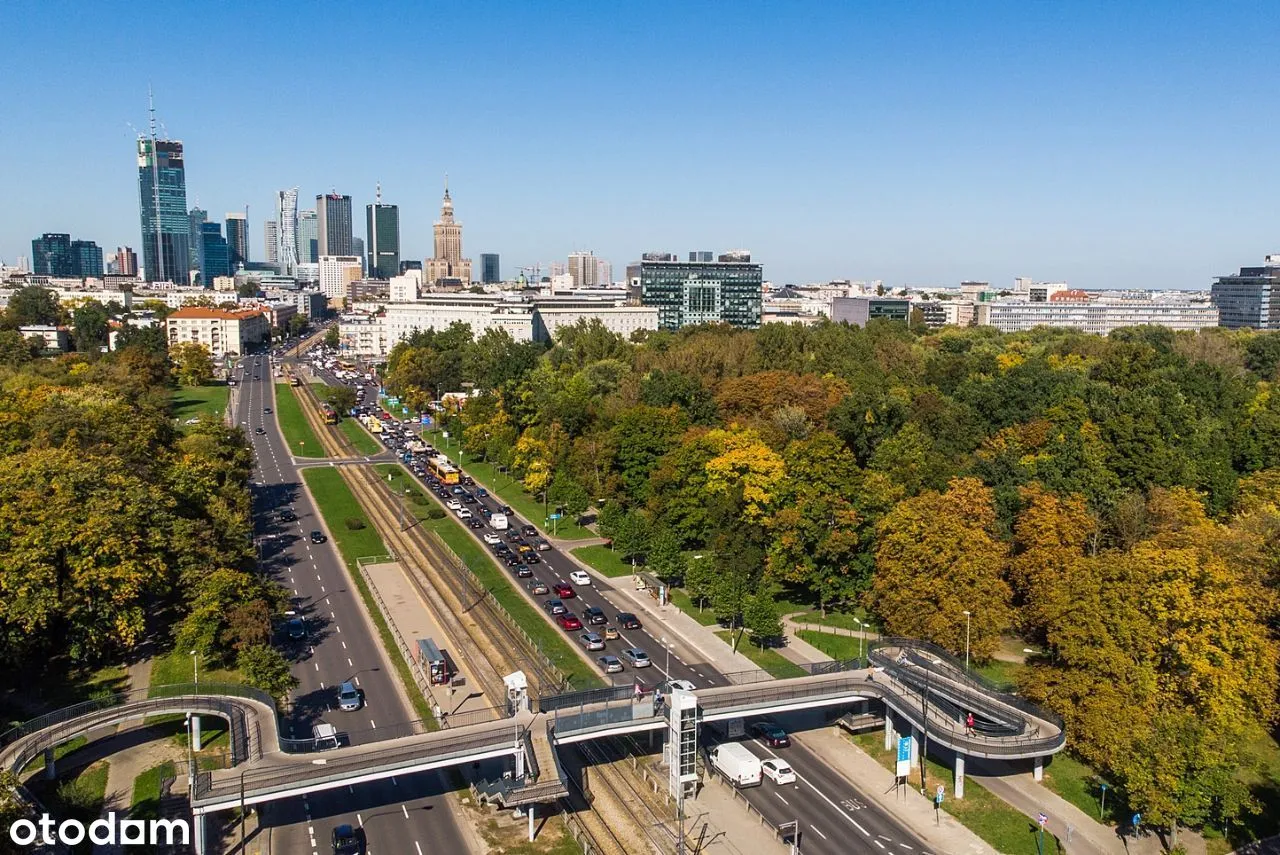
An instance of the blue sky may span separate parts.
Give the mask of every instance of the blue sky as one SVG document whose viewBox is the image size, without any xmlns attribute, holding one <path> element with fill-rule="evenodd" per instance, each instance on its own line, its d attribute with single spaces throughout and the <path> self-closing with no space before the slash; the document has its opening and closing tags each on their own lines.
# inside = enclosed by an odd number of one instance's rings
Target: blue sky
<svg viewBox="0 0 1280 855">
<path fill-rule="evenodd" d="M 297 186 L 304 201 L 332 188 L 351 195 L 361 217 L 380 180 L 385 200 L 400 205 L 405 255 L 426 255 L 447 171 L 468 256 L 499 251 L 505 272 L 589 248 L 621 267 L 644 251 L 749 248 L 775 282 L 852 278 L 926 286 L 982 278 L 1001 285 L 1018 274 L 1090 287 L 1206 287 L 1214 276 L 1280 251 L 1279 183 L 1272 129 L 1279 69 L 1265 37 L 1280 24 L 1280 4 L 855 2 L 615 3 L 80 3 L 7 1 L 0 10 L 5 42 L 0 61 L 0 258 L 12 262 L 41 231 L 67 231 L 107 247 L 140 244 L 131 124 L 145 128 L 148 82 L 169 135 L 186 143 L 188 195 L 217 218 L 248 203 L 255 258 L 276 189 Z"/>
</svg>

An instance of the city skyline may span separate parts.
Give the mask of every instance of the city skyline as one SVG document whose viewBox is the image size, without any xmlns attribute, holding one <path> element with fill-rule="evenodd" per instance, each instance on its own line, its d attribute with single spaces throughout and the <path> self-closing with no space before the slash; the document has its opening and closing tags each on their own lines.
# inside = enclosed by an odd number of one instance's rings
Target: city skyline
<svg viewBox="0 0 1280 855">
<path fill-rule="evenodd" d="M 1191 7 L 1060 10 L 999 6 L 977 16 L 938 3 L 908 9 L 795 7 L 734 18 L 728 39 L 687 53 L 649 24 L 647 12 L 565 6 L 566 14 L 597 35 L 598 53 L 547 60 L 534 49 L 519 64 L 480 63 L 455 46 L 428 55 L 404 49 L 424 12 L 409 6 L 386 11 L 404 20 L 389 37 L 372 17 L 355 19 L 356 34 L 378 29 L 378 52 L 348 52 L 316 71 L 315 90 L 352 98 L 370 64 L 392 81 L 376 106 L 404 117 L 388 129 L 354 123 L 271 147 L 261 146 L 260 116 L 294 127 L 316 122 L 323 106 L 292 97 L 284 104 L 248 84 L 268 73 L 265 53 L 227 71 L 246 97 L 228 100 L 194 70 L 215 60 L 219 33 L 266 31 L 286 15 L 300 42 L 321 38 L 326 26 L 271 8 L 190 11 L 190 70 L 155 84 L 163 134 L 185 145 L 189 191 L 209 211 L 249 209 L 251 230 L 270 216 L 277 188 L 298 186 L 306 200 L 334 188 L 366 206 L 377 179 L 397 188 L 403 258 L 429 258 L 439 178 L 447 170 L 465 210 L 470 247 L 509 258 L 507 271 L 559 258 L 587 245 L 619 267 L 652 249 L 682 251 L 696 235 L 709 247 L 749 247 L 775 283 L 851 277 L 897 284 L 946 285 L 973 278 L 1002 283 L 1020 275 L 1089 287 L 1208 287 L 1211 280 L 1280 248 L 1280 228 L 1245 211 L 1237 199 L 1268 194 L 1277 182 L 1265 144 L 1254 135 L 1216 133 L 1255 122 L 1277 75 L 1257 53 L 1233 49 L 1234 33 L 1268 29 L 1277 12 Z M 0 257 L 13 261 L 42 232 L 80 233 L 104 246 L 136 245 L 137 194 L 121 161 L 145 115 L 145 93 L 155 68 L 141 56 L 119 55 L 104 37 L 119 6 L 107 3 L 56 25 L 46 6 L 11 6 L 12 48 L 2 60 L 6 101 L 25 117 L 5 134 L 9 192 L 20 203 L 0 212 Z M 459 46 L 482 31 L 534 45 L 555 33 L 550 15 L 502 6 L 488 20 L 473 10 L 444 13 Z M 456 103 L 473 105 L 467 123 L 422 149 L 421 95 L 409 82 L 448 79 Z M 572 99 L 600 104 L 591 138 L 568 146 L 546 107 Z M 727 26 L 713 6 L 679 6 L 681 25 L 698 32 Z M 63 98 L 96 62 L 112 68 L 72 103 Z M 588 205 L 562 190 L 568 184 L 599 188 Z M 158 21 L 138 21 L 138 38 L 159 37 Z M 38 58 L 50 67 L 47 77 L 24 73 Z M 623 74 L 637 61 L 662 73 Z M 654 124 L 634 120 L 652 113 L 667 118 Z M 743 44 L 759 55 L 744 63 Z"/>
</svg>

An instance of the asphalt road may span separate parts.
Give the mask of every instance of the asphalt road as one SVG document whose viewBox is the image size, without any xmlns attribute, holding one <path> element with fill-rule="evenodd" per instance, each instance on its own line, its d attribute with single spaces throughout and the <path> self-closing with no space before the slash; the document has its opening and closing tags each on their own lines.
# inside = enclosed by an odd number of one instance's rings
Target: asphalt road
<svg viewBox="0 0 1280 855">
<path fill-rule="evenodd" d="M 790 748 L 771 749 L 755 740 L 743 743 L 762 759 L 775 755 L 788 761 L 798 775 L 797 784 L 779 787 L 767 780 L 761 786 L 743 791 L 748 800 L 775 824 L 798 819 L 803 837 L 803 851 L 814 853 L 880 852 L 890 849 L 918 855 L 929 855 L 929 847 L 898 820 L 875 805 L 871 799 L 819 757 L 794 740 Z M 607 676 L 616 685 L 629 685 L 638 679 L 651 686 L 665 679 L 689 679 L 697 688 L 730 685 L 725 676 L 696 652 L 674 639 L 664 644 L 661 628 L 644 627 L 638 630 L 620 630 L 619 640 L 606 642 L 606 650 L 589 653 L 591 660 L 605 653 L 619 654 L 623 648 L 636 647 L 648 652 L 652 666 Z M 613 586 L 631 584 L 630 576 L 609 579 L 591 572 L 592 585 L 574 587 L 577 596 L 564 602 L 579 617 L 587 605 L 601 608 L 615 626 L 618 611 L 632 611 Z M 541 564 L 532 565 L 534 577 L 549 584 L 569 582 L 569 573 L 580 568 L 558 548 L 540 552 Z M 775 717 L 789 731 L 820 725 L 822 720 L 803 714 Z M 477 514 L 481 504 L 496 513 L 502 504 L 491 497 L 477 497 L 477 503 L 464 505 Z M 506 540 L 507 532 L 495 532 L 488 526 L 470 531 L 478 538 L 494 532 Z M 512 527 L 538 523 L 509 514 Z M 510 567 L 512 584 L 525 591 L 528 579 L 518 579 Z M 332 386 L 340 383 L 327 371 L 318 374 Z M 555 594 L 529 597 L 537 607 Z M 364 398 L 369 405 L 376 402 L 376 385 Z M 567 632 L 570 643 L 576 643 L 581 631 Z M 423 482 L 424 490 L 443 503 L 442 499 Z M 457 460 L 457 448 L 446 449 L 451 459 Z"/>
<path fill-rule="evenodd" d="M 292 693 L 293 708 L 282 724 L 285 736 L 309 738 L 313 724 L 322 720 L 336 726 L 351 744 L 364 744 L 405 734 L 414 716 L 396 689 L 394 675 L 357 600 L 358 596 L 332 543 L 311 544 L 310 532 L 323 528 L 292 462 L 274 416 L 275 400 L 271 361 L 264 355 L 241 360 L 248 370 L 236 375 L 240 382 L 234 419 L 251 440 L 257 463 L 253 488 L 255 531 L 265 569 L 293 594 L 296 610 L 306 618 L 307 638 L 298 642 L 278 633 L 277 642 L 290 657 L 301 685 Z M 425 773 L 275 802 L 262 807 L 260 836 L 270 840 L 270 852 L 285 855 L 330 852 L 330 828 L 343 822 L 366 828 L 369 853 L 464 852 L 466 848 L 438 774 Z M 347 713 L 337 709 L 337 688 L 344 679 L 354 681 L 365 695 L 361 710 Z M 298 520 L 283 523 L 278 514 L 288 507 Z"/>
</svg>

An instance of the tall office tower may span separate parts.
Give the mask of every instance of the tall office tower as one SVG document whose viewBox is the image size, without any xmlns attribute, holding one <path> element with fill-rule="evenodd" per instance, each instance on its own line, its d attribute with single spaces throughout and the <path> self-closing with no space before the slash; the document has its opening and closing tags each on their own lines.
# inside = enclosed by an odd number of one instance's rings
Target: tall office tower
<svg viewBox="0 0 1280 855">
<path fill-rule="evenodd" d="M 232 274 L 249 261 L 248 219 L 247 212 L 227 212 L 226 217 L 226 238 L 229 254 L 229 263 Z"/>
<path fill-rule="evenodd" d="M 1280 255 L 1267 255 L 1262 267 L 1242 267 L 1237 275 L 1217 277 L 1211 288 L 1211 298 L 1214 305 L 1219 308 L 1220 318 L 1219 325 L 1230 329 L 1249 328 L 1264 330 L 1280 330 Z"/>
<path fill-rule="evenodd" d="M 300 264 L 305 263 L 314 264 L 318 262 L 318 227 L 317 212 L 313 210 L 300 210 L 298 214 L 298 230 L 297 257 Z"/>
<path fill-rule="evenodd" d="M 596 268 L 596 282 L 598 287 L 609 287 L 612 283 L 612 266 L 609 261 L 602 259 L 597 259 Z"/>
<path fill-rule="evenodd" d="M 721 322 L 748 329 L 759 328 L 762 305 L 762 266 L 750 262 L 750 255 L 743 250 L 723 254 L 714 262 L 678 262 L 668 255 L 662 260 L 650 260 L 655 254 L 647 254 L 640 263 L 638 290 L 641 305 L 659 307 L 659 326 L 664 329 L 677 329 L 686 325 Z"/>
<path fill-rule="evenodd" d="M 297 188 L 277 192 L 278 235 L 277 262 L 282 274 L 291 276 L 296 273 L 298 258 L 297 252 L 298 234 Z"/>
<path fill-rule="evenodd" d="M 568 273 L 572 280 L 574 288 L 582 288 L 595 287 L 598 282 L 597 278 L 598 272 L 597 259 L 592 251 L 571 253 L 568 258 Z"/>
<path fill-rule="evenodd" d="M 71 239 L 69 234 L 57 233 L 45 233 L 39 238 L 32 240 L 33 272 L 38 275 L 55 276 L 71 276 L 73 267 L 71 255 Z"/>
<path fill-rule="evenodd" d="M 201 223 L 202 262 L 201 280 L 205 287 L 212 287 L 215 277 L 230 276 L 233 271 L 230 265 L 229 242 L 223 237 L 221 224 L 216 222 Z"/>
<path fill-rule="evenodd" d="M 361 259 L 361 264 L 363 273 L 366 277 L 370 274 L 367 265 L 368 259 L 365 249 L 365 243 L 363 238 L 353 237 L 352 241 L 353 255 Z"/>
<path fill-rule="evenodd" d="M 426 281 L 431 285 L 464 286 L 469 285 L 471 278 L 471 260 L 462 257 L 462 225 L 454 220 L 453 204 L 449 192 L 446 178 L 441 217 L 434 225 L 434 257 L 426 262 Z"/>
<path fill-rule="evenodd" d="M 202 227 L 208 220 L 207 211 L 197 207 L 191 209 L 188 213 L 190 240 L 190 269 L 198 271 L 203 270 L 202 247 Z"/>
<path fill-rule="evenodd" d="M 70 255 L 72 263 L 72 275 L 84 278 L 101 278 L 104 272 L 103 257 L 103 252 L 94 241 L 77 240 L 70 243 Z"/>
<path fill-rule="evenodd" d="M 136 253 L 129 247 L 118 247 L 116 255 L 116 260 L 117 270 L 120 275 L 137 276 L 138 272 L 138 261 Z"/>
<path fill-rule="evenodd" d="M 187 207 L 183 144 L 179 141 L 157 139 L 155 112 L 153 102 L 150 107 L 150 134 L 138 137 L 136 145 L 143 259 L 146 281 L 171 281 L 183 284 L 187 283 L 190 266 L 190 226 Z"/>
<path fill-rule="evenodd" d="M 321 256 L 318 265 L 320 291 L 331 300 L 340 302 L 350 296 L 351 283 L 362 278 L 362 260 L 354 256 Z"/>
<path fill-rule="evenodd" d="M 368 276 L 372 278 L 388 280 L 399 273 L 400 247 L 400 239 L 398 206 L 382 203 L 380 185 L 376 189 L 376 203 L 366 206 L 367 247 L 368 251 Z"/>
<path fill-rule="evenodd" d="M 500 269 L 500 259 L 498 254 L 494 253 L 483 253 L 480 257 L 482 271 L 481 272 L 481 282 L 484 284 L 493 284 L 501 282 Z"/>
<path fill-rule="evenodd" d="M 278 222 L 274 220 L 264 221 L 264 237 L 265 259 L 268 264 L 278 265 Z"/>
<path fill-rule="evenodd" d="M 354 254 L 353 249 L 352 214 L 351 197 L 334 193 L 316 196 L 317 210 L 318 256 L 349 256 Z"/>
</svg>

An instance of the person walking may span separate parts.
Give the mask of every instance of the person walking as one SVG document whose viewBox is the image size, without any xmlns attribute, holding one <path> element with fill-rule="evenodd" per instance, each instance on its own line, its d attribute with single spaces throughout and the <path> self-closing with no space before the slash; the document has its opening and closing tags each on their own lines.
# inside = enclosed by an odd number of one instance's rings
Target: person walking
<svg viewBox="0 0 1280 855">
<path fill-rule="evenodd" d="M 966 734 L 969 736 L 975 736 L 975 724 L 972 712 L 968 712 L 966 716 Z"/>
</svg>

